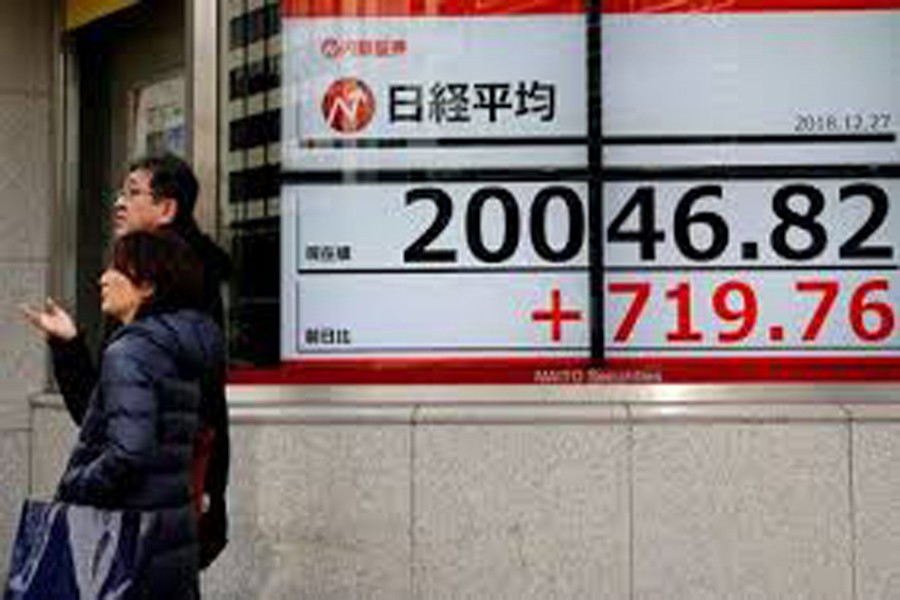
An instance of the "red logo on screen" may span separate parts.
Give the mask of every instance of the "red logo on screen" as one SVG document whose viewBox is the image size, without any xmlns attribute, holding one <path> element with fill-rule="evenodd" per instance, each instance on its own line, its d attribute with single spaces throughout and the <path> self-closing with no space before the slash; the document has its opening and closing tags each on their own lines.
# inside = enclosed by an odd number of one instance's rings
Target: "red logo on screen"
<svg viewBox="0 0 900 600">
<path fill-rule="evenodd" d="M 328 59 L 340 59 L 346 56 L 371 57 L 383 58 L 407 54 L 407 43 L 405 39 L 395 38 L 356 38 L 340 39 L 328 37 L 320 45 L 321 54 Z"/>
<path fill-rule="evenodd" d="M 334 58 L 338 57 L 344 52 L 340 41 L 334 38 L 328 38 L 321 44 L 321 51 L 324 56 L 328 58 Z"/>
<path fill-rule="evenodd" d="M 375 99 L 369 87 L 360 80 L 353 78 L 343 78 L 332 83 L 325 94 L 322 103 L 322 110 L 325 120 L 332 129 L 342 133 L 352 133 L 360 131 L 369 124 L 375 114 Z"/>
</svg>

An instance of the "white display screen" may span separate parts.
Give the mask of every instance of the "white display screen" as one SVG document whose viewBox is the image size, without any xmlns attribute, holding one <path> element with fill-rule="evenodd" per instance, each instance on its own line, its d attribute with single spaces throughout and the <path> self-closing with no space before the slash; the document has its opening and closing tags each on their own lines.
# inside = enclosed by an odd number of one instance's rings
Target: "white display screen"
<svg viewBox="0 0 900 600">
<path fill-rule="evenodd" d="M 840 358 L 900 356 L 897 326 L 900 214 L 900 10 L 791 11 L 675 14 L 561 14 L 287 18 L 285 26 L 282 219 L 282 355 L 285 360 L 361 359 L 554 358 L 614 359 L 780 357 Z"/>
</svg>

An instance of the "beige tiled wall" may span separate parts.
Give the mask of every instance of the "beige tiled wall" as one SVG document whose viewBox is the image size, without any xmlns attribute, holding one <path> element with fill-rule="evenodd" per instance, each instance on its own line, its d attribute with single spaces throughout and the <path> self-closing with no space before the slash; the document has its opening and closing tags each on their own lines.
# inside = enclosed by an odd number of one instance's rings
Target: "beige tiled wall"
<svg viewBox="0 0 900 600">
<path fill-rule="evenodd" d="M 392 424 L 297 424 L 281 425 L 238 425 L 234 427 L 230 503 L 232 519 L 232 545 L 204 579 L 205 597 L 238 600 L 257 598 L 292 600 L 335 598 L 365 598 L 390 600 L 409 598 L 410 546 L 410 433 L 407 426 Z"/>
<path fill-rule="evenodd" d="M 49 254 L 49 213 L 55 168 L 52 157 L 51 104 L 54 0 L 0 0 L 0 581 L 4 576 L 8 562 L 9 548 L 22 500 L 27 491 L 29 469 L 28 396 L 42 389 L 45 383 L 45 357 L 43 344 L 23 323 L 16 306 L 22 302 L 41 302 L 45 296 Z"/>
<path fill-rule="evenodd" d="M 853 431 L 854 447 L 854 493 L 856 518 L 857 600 L 888 600 L 900 597 L 900 503 L 900 422 L 861 422 L 854 425 Z"/>
<path fill-rule="evenodd" d="M 28 463 L 29 435 L 27 430 L 4 429 L 0 428 L 0 529 L 0 588 L 4 582 L 9 559 L 9 542 L 14 536 L 18 521 L 19 510 L 27 493 L 28 483 Z"/>
<path fill-rule="evenodd" d="M 53 0 L 0 0 L 0 94 L 20 95 L 26 93 L 37 95 L 48 96 L 51 90 L 53 10 L 58 3 Z"/>
<path fill-rule="evenodd" d="M 34 451 L 31 458 L 31 486 L 30 493 L 33 497 L 46 499 L 52 498 L 66 460 L 76 440 L 77 430 L 73 422 L 63 408 L 59 397 L 46 396 L 41 398 L 34 398 L 37 403 L 46 402 L 53 408 L 40 408 L 47 405 L 38 404 L 33 414 L 31 434 Z"/>
<path fill-rule="evenodd" d="M 4 262 L 0 258 L 0 408 L 15 409 L 23 414 L 27 413 L 27 397 L 38 392 L 44 387 L 46 380 L 46 353 L 44 341 L 31 330 L 22 318 L 18 307 L 21 302 L 42 303 L 46 293 L 46 263 L 42 261 L 27 262 L 18 260 Z"/>
<path fill-rule="evenodd" d="M 865 408 L 834 405 L 736 406 L 556 405 L 414 406 L 258 404 L 243 401 L 233 409 L 233 467 L 230 493 L 232 544 L 204 577 L 206 597 L 225 600 L 388 598 L 395 600 L 532 598 L 636 600 L 884 600 L 900 598 L 900 468 L 900 412 L 895 405 Z M 37 487 L 52 490 L 73 431 L 56 399 L 44 398 L 35 413 L 33 477 Z"/>
<path fill-rule="evenodd" d="M 50 100 L 50 56 L 53 39 L 51 21 L 53 0 L 18 1 L 0 0 L 0 142 L 0 284 L 0 401 L 6 409 L 13 403 L 25 412 L 27 394 L 41 390 L 45 382 L 43 346 L 35 335 L 26 328 L 16 307 L 21 301 L 41 302 L 45 295 L 49 253 L 50 208 L 52 204 L 53 176 Z"/>
<path fill-rule="evenodd" d="M 848 428 L 841 424 L 666 424 L 637 426 L 634 435 L 634 598 L 641 600 L 749 600 L 777 598 L 832 600 L 852 599 L 851 533 L 848 485 Z"/>
<path fill-rule="evenodd" d="M 503 414 L 467 407 L 450 414 L 440 407 L 421 409 L 414 432 L 413 522 L 414 534 L 414 595 L 416 599 L 473 598 L 540 600 L 575 598 L 628 598 L 629 499 L 628 494 L 628 429 L 623 418 L 624 408 L 606 406 L 582 412 L 583 422 L 572 421 L 551 426 L 540 426 L 541 411 L 535 411 L 532 423 L 504 419 Z"/>
</svg>

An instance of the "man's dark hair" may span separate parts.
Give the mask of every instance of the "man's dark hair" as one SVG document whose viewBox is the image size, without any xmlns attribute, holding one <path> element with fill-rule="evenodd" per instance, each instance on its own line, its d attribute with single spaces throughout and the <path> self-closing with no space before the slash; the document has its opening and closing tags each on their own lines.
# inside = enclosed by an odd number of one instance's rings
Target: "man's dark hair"
<svg viewBox="0 0 900 600">
<path fill-rule="evenodd" d="M 154 199 L 171 198 L 177 203 L 177 212 L 175 218 L 175 223 L 180 224 L 193 221 L 193 214 L 199 191 L 199 184 L 193 170 L 186 161 L 171 153 L 167 153 L 159 156 L 146 156 L 133 161 L 129 166 L 129 173 L 138 170 L 147 170 L 151 176 L 151 189 Z"/>
<path fill-rule="evenodd" d="M 127 276 L 135 285 L 150 284 L 154 289 L 151 298 L 139 308 L 138 314 L 142 316 L 153 313 L 173 311 L 185 308 L 204 309 L 203 274 L 201 263 L 189 246 L 176 233 L 166 230 L 152 232 L 140 231 L 129 233 L 117 239 L 113 245 L 110 263 L 112 267 Z"/>
</svg>

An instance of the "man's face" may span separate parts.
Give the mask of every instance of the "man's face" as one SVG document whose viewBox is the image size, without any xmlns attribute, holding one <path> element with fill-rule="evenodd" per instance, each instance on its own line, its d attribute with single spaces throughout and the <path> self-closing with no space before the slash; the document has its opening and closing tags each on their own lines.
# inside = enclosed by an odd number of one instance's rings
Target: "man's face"
<svg viewBox="0 0 900 600">
<path fill-rule="evenodd" d="M 151 231 L 174 220 L 176 205 L 173 199 L 162 198 L 158 199 L 153 197 L 151 184 L 153 175 L 147 170 L 139 169 L 128 174 L 118 195 L 113 208 L 113 229 L 115 237 L 120 237 L 128 233 L 138 231 Z"/>
</svg>

